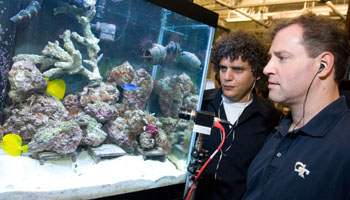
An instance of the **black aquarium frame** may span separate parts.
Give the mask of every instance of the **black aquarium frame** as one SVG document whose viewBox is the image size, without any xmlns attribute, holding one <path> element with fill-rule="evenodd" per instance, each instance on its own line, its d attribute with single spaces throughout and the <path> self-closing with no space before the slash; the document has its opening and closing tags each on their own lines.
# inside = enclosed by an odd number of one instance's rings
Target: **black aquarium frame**
<svg viewBox="0 0 350 200">
<path fill-rule="evenodd" d="M 183 200 L 183 195 L 185 188 L 185 184 L 175 184 L 173 185 L 167 186 L 150 189 L 127 193 L 122 194 L 114 196 L 105 197 L 93 199 L 96 200 Z"/>
<path fill-rule="evenodd" d="M 212 11 L 193 3 L 187 0 L 143 0 L 151 3 L 167 9 L 174 12 L 198 21 L 214 28 L 218 27 L 217 26 L 218 18 L 218 14 Z"/>
</svg>

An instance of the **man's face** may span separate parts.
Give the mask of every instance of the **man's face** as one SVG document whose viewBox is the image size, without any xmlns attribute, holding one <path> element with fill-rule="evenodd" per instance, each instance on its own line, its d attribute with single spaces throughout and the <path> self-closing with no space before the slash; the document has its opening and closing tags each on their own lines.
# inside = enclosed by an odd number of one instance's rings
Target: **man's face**
<svg viewBox="0 0 350 200">
<path fill-rule="evenodd" d="M 240 57 L 233 61 L 228 57 L 221 59 L 219 64 L 220 72 L 219 70 L 220 77 L 220 81 L 222 88 L 223 93 L 225 97 L 226 97 L 232 101 L 237 102 L 247 102 L 250 95 L 249 100 L 251 99 L 251 89 L 253 84 L 255 80 L 251 67 L 247 61 L 243 62 Z"/>
<path fill-rule="evenodd" d="M 268 76 L 269 98 L 274 101 L 288 105 L 298 104 L 303 102 L 307 88 L 316 72 L 312 66 L 315 62 L 315 59 L 309 57 L 303 44 L 303 40 L 302 36 L 303 30 L 301 26 L 294 24 L 279 31 L 276 35 L 271 45 L 270 52 L 271 58 L 264 69 L 264 74 Z"/>
</svg>

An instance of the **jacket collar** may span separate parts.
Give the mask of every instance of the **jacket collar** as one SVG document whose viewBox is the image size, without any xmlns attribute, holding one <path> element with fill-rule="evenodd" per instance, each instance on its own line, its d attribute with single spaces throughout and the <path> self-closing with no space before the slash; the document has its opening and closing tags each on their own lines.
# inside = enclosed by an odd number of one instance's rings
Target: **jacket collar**
<svg viewBox="0 0 350 200">
<path fill-rule="evenodd" d="M 208 93 L 208 95 L 204 96 L 203 101 L 209 101 L 210 104 L 214 107 L 215 111 L 215 113 L 217 113 L 220 107 L 220 106 L 222 99 L 221 94 L 222 96 L 222 89 L 220 88 L 216 88 L 218 89 L 213 89 L 213 91 Z M 226 118 L 226 115 L 225 116 Z"/>
</svg>

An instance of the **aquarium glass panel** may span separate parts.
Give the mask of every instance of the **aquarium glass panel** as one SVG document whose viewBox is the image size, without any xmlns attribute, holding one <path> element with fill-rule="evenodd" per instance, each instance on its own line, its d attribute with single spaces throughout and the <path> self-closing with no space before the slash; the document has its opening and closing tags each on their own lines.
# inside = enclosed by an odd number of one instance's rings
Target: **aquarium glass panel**
<svg viewBox="0 0 350 200">
<path fill-rule="evenodd" d="M 152 0 L 55 0 L 11 1 L 0 1 L 11 5 L 11 13 L 4 8 L 1 12 L 8 15 L 6 26 L 12 27 L 11 43 L 13 47 L 8 55 L 12 55 L 11 69 L 6 73 L 8 77 L 7 98 L 2 101 L 4 108 L 2 112 L 0 162 L 0 199 L 84 199 L 115 195 L 176 184 L 185 182 L 187 158 L 192 139 L 193 121 L 178 118 L 179 109 L 197 110 L 200 106 L 205 80 L 212 41 L 215 28 L 195 17 L 187 16 L 172 9 L 172 1 L 168 1 L 170 6 L 164 6 Z M 182 1 L 176 1 L 177 6 L 186 11 L 180 6 Z"/>
</svg>

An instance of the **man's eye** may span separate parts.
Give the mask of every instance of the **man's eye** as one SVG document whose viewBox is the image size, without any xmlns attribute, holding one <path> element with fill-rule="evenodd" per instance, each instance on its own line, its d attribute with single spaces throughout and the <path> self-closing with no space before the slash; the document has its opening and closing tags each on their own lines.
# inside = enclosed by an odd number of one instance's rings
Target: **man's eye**
<svg viewBox="0 0 350 200">
<path fill-rule="evenodd" d="M 283 61 L 287 59 L 287 56 L 279 56 L 279 60 Z"/>
<path fill-rule="evenodd" d="M 240 68 L 234 68 L 234 71 L 237 72 L 242 72 L 244 70 Z"/>
<path fill-rule="evenodd" d="M 227 69 L 227 67 L 220 66 L 222 67 L 218 68 L 221 70 L 219 71 L 226 71 Z"/>
</svg>

